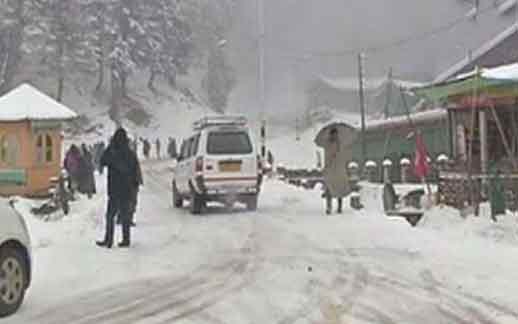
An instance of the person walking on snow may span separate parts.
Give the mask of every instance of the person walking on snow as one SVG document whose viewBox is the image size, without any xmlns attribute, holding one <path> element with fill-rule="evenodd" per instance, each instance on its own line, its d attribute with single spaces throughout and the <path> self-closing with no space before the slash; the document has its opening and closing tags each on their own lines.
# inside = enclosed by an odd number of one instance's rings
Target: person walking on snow
<svg viewBox="0 0 518 324">
<path fill-rule="evenodd" d="M 327 146 L 325 150 L 325 164 L 323 173 L 326 189 L 324 195 L 326 199 L 326 214 L 331 214 L 332 210 L 332 199 L 337 198 L 337 212 L 342 214 L 343 198 L 348 195 L 351 191 L 346 170 L 346 161 L 350 160 L 349 154 L 344 149 L 337 128 L 330 128 L 327 139 Z"/>
<path fill-rule="evenodd" d="M 79 192 L 86 194 L 90 198 L 96 193 L 96 189 L 94 173 L 95 167 L 94 168 L 93 157 L 85 143 L 81 144 L 81 155 L 79 177 L 80 177 L 79 186 Z"/>
<path fill-rule="evenodd" d="M 103 152 L 104 154 L 105 149 L 105 145 L 104 141 L 100 141 L 100 142 L 94 145 L 94 163 L 95 167 L 102 176 L 103 172 L 103 169 L 100 162 Z"/>
<path fill-rule="evenodd" d="M 149 159 L 150 152 L 151 148 L 151 146 L 148 140 L 146 139 L 141 139 L 141 140 L 143 143 L 143 154 L 146 159 Z"/>
<path fill-rule="evenodd" d="M 169 140 L 167 149 L 169 157 L 169 158 L 174 159 L 178 158 L 177 157 L 177 152 L 176 141 L 174 138 L 170 137 L 169 136 Z"/>
<path fill-rule="evenodd" d="M 113 242 L 115 217 L 119 216 L 122 222 L 122 228 L 123 240 L 119 243 L 119 247 L 129 247 L 131 242 L 130 224 L 131 220 L 131 208 L 132 200 L 139 186 L 138 172 L 139 164 L 136 155 L 130 148 L 127 133 L 123 128 L 119 128 L 113 136 L 109 145 L 101 159 L 101 165 L 108 167 L 108 179 L 107 183 L 108 199 L 108 203 L 106 217 L 106 227 L 104 240 L 95 242 L 100 247 L 112 248 Z"/>
<path fill-rule="evenodd" d="M 74 143 L 69 149 L 66 154 L 64 162 L 64 167 L 68 174 L 69 178 L 69 189 L 73 192 L 78 189 L 79 184 L 80 180 L 81 155 L 81 154 L 77 146 Z"/>
<path fill-rule="evenodd" d="M 156 148 L 156 155 L 157 159 L 161 159 L 161 142 L 159 138 L 157 138 L 155 142 Z"/>
</svg>

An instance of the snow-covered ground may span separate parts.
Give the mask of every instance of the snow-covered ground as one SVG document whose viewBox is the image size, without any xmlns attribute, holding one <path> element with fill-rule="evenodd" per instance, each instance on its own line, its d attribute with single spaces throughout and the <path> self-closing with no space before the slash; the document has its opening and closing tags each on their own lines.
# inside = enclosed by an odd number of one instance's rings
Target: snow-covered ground
<svg viewBox="0 0 518 324">
<path fill-rule="evenodd" d="M 45 222 L 27 214 L 34 245 L 34 281 L 21 312 L 1 323 L 69 324 L 102 323 L 360 323 L 489 323 L 518 323 L 518 240 L 514 234 L 518 227 L 514 216 L 508 215 L 502 224 L 492 225 L 485 214 L 479 219 L 462 220 L 454 210 L 437 208 L 430 211 L 421 225 L 413 229 L 403 220 L 386 218 L 380 211 L 379 188 L 366 188 L 361 197 L 368 208 L 360 212 L 347 208 L 343 215 L 324 216 L 320 192 L 302 190 L 271 179 L 265 183 L 258 212 L 250 213 L 238 208 L 228 211 L 214 205 L 205 216 L 192 216 L 185 210 L 175 210 L 171 206 L 169 161 L 145 163 L 145 186 L 142 192 L 132 248 L 107 250 L 96 247 L 94 241 L 102 235 L 102 218 L 105 203 L 103 182 L 99 183 L 100 194 L 92 200 L 82 199 L 72 205 L 72 214 L 59 221 Z M 17 205 L 25 215 L 31 202 L 22 200 Z"/>
</svg>

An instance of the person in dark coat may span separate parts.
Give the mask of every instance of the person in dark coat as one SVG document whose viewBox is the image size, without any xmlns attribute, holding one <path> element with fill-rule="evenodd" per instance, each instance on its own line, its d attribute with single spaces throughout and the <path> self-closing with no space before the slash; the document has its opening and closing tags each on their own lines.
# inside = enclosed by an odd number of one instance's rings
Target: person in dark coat
<svg viewBox="0 0 518 324">
<path fill-rule="evenodd" d="M 79 184 L 80 180 L 80 174 L 81 154 L 77 146 L 72 144 L 66 154 L 64 162 L 64 167 L 68 174 L 69 178 L 69 189 L 73 192 L 78 189 Z"/>
<path fill-rule="evenodd" d="M 133 192 L 133 196 L 131 198 L 130 207 L 129 211 L 131 222 L 130 220 L 130 225 L 133 227 L 137 226 L 136 225 L 135 216 L 138 202 L 138 198 L 139 188 Z M 139 187 L 143 185 L 143 178 L 141 168 L 137 158 L 137 181 L 139 185 Z M 119 216 L 117 219 L 117 224 L 120 225 L 122 224 L 122 220 Z"/>
<path fill-rule="evenodd" d="M 93 158 L 88 148 L 85 144 L 81 144 L 81 155 L 79 175 L 79 192 L 86 194 L 90 198 L 96 193 L 96 189 L 94 173 L 95 167 L 94 168 Z"/>
<path fill-rule="evenodd" d="M 159 138 L 157 138 L 155 142 L 156 148 L 156 155 L 157 159 L 161 159 L 161 142 Z"/>
<path fill-rule="evenodd" d="M 113 244 L 114 228 L 115 216 L 121 217 L 123 240 L 119 243 L 119 247 L 129 247 L 131 242 L 130 224 L 131 220 L 131 214 L 130 216 L 132 202 L 139 187 L 139 178 L 138 174 L 139 164 L 136 154 L 130 148 L 127 133 L 123 128 L 119 128 L 115 133 L 109 145 L 101 159 L 101 165 L 108 167 L 108 179 L 107 183 L 108 195 L 108 204 L 106 216 L 106 230 L 104 240 L 96 242 L 98 246 L 111 248 Z"/>
<path fill-rule="evenodd" d="M 105 145 L 104 141 L 102 141 L 94 145 L 95 149 L 94 150 L 94 163 L 96 168 L 101 176 L 103 173 L 103 169 L 101 166 L 101 157 L 105 150 Z"/>
<path fill-rule="evenodd" d="M 143 154 L 146 159 L 149 159 L 150 155 L 151 146 L 150 142 L 146 139 L 141 139 L 141 140 L 143 144 Z"/>
</svg>

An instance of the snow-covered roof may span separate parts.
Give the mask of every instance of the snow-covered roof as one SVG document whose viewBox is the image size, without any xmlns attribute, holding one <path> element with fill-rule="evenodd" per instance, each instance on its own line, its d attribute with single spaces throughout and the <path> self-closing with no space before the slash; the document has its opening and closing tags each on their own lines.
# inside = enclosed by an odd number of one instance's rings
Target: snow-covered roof
<svg viewBox="0 0 518 324">
<path fill-rule="evenodd" d="M 390 128 L 406 125 L 409 125 L 409 117 L 406 115 L 387 118 L 389 119 L 366 119 L 366 130 L 372 130 Z M 415 113 L 411 113 L 410 116 L 411 121 L 415 124 L 438 121 L 441 120 L 446 120 L 448 114 L 446 109 L 440 108 L 433 109 Z M 330 121 L 324 124 L 322 128 L 326 127 L 332 124 L 339 123 L 343 123 L 351 126 L 359 130 L 361 129 L 360 114 L 352 115 L 347 118 L 338 115 Z"/>
<path fill-rule="evenodd" d="M 0 121 L 5 121 L 42 120 L 69 120 L 77 117 L 76 113 L 67 107 L 48 96 L 29 84 L 23 84 L 1 97 L 0 98 Z"/>
<path fill-rule="evenodd" d="M 440 162 L 444 162 L 449 160 L 448 156 L 445 154 L 441 154 L 437 157 L 437 161 Z"/>
<path fill-rule="evenodd" d="M 402 158 L 400 161 L 400 165 L 410 165 L 411 163 L 411 161 L 407 158 Z"/>
<path fill-rule="evenodd" d="M 358 78 L 354 77 L 336 78 L 332 78 L 321 75 L 319 78 L 321 82 L 334 89 L 346 91 L 359 91 L 359 82 Z M 364 86 L 365 90 L 375 90 L 385 85 L 388 81 L 387 77 L 375 77 L 373 78 L 365 78 L 364 82 Z M 408 89 L 421 86 L 424 84 L 417 82 L 394 79 L 390 80 L 396 85 L 403 88 Z"/>
<path fill-rule="evenodd" d="M 366 161 L 365 166 L 366 167 L 376 167 L 377 165 L 375 161 L 369 160 L 370 161 Z"/>
<path fill-rule="evenodd" d="M 505 65 L 489 69 L 481 69 L 481 77 L 489 79 L 512 80 L 518 80 L 518 63 L 513 64 Z"/>
<path fill-rule="evenodd" d="M 517 22 L 489 41 L 476 50 L 471 53 L 442 73 L 432 82 L 435 83 L 440 83 L 445 81 L 451 78 L 457 74 L 474 61 L 478 59 L 499 45 L 503 41 L 512 35 L 518 32 L 518 22 Z"/>
<path fill-rule="evenodd" d="M 366 129 L 369 130 L 390 128 L 397 127 L 401 125 L 409 125 L 409 118 L 411 119 L 412 123 L 422 123 L 435 121 L 447 118 L 447 110 L 440 108 L 435 109 L 411 114 L 409 117 L 407 115 L 388 118 L 389 119 L 367 120 L 366 123 Z"/>
<path fill-rule="evenodd" d="M 385 159 L 382 164 L 383 166 L 388 167 L 392 166 L 393 164 L 391 160 L 389 159 Z"/>
</svg>

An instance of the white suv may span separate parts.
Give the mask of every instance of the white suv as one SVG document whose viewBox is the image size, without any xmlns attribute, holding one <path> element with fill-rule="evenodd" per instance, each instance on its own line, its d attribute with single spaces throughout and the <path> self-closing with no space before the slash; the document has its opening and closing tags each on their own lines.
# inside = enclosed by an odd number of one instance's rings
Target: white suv
<svg viewBox="0 0 518 324">
<path fill-rule="evenodd" d="M 223 203 L 229 208 L 236 202 L 243 202 L 249 210 L 256 210 L 262 179 L 260 161 L 245 118 L 228 116 L 205 117 L 194 124 L 194 131 L 191 137 L 183 141 L 175 170 L 172 185 L 174 207 L 181 208 L 185 199 L 190 200 L 190 207 L 193 214 L 201 213 L 207 202 L 215 201 Z"/>
<path fill-rule="evenodd" d="M 0 199 L 0 317 L 4 317 L 15 313 L 22 304 L 25 294 L 31 282 L 31 259 L 30 240 L 27 227 L 23 217 L 16 212 L 13 207 L 13 201 L 9 201 L 5 199 Z"/>
</svg>

